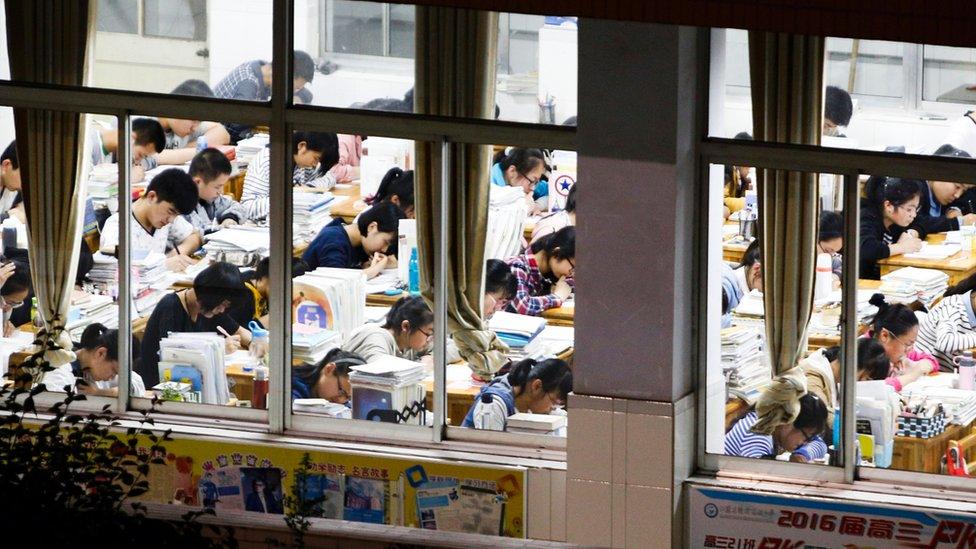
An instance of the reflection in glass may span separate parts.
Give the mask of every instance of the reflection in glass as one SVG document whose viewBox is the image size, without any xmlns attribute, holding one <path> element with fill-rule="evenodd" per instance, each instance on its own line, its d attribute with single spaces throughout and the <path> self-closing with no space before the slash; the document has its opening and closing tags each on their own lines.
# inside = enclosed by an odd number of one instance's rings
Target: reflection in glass
<svg viewBox="0 0 976 549">
<path fill-rule="evenodd" d="M 138 0 L 99 0 L 97 8 L 97 30 L 109 32 L 134 34 L 138 34 Z"/>
<path fill-rule="evenodd" d="M 173 0 L 145 0 L 144 6 L 145 14 L 145 34 L 149 36 L 156 36 L 170 38 L 183 38 L 193 40 L 207 40 L 207 23 L 206 0 L 183 0 L 174 2 Z"/>
</svg>

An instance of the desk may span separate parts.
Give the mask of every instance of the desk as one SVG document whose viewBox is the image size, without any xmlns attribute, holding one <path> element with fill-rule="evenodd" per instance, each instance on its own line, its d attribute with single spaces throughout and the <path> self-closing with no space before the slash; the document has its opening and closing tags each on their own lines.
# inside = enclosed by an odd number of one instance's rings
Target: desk
<svg viewBox="0 0 976 549">
<path fill-rule="evenodd" d="M 748 243 L 724 241 L 722 246 L 723 254 L 723 260 L 737 265 L 741 263 L 744 254 L 749 245 Z"/>
<path fill-rule="evenodd" d="M 841 337 L 834 335 L 819 335 L 815 334 L 808 337 L 808 350 L 813 351 L 822 348 L 840 345 Z M 859 279 L 858 284 L 858 290 L 877 290 L 880 286 L 881 282 L 876 280 Z M 868 325 L 860 325 L 857 333 L 861 335 L 867 331 Z"/>
<path fill-rule="evenodd" d="M 896 436 L 894 443 L 892 461 L 890 469 L 941 474 L 941 460 L 947 450 L 949 441 L 959 439 L 970 433 L 972 424 L 963 426 L 950 424 L 942 434 L 932 438 L 926 439 Z M 972 458 L 971 452 L 967 457 L 967 461 Z"/>
<path fill-rule="evenodd" d="M 922 268 L 933 269 L 945 272 L 949 277 L 949 286 L 954 285 L 971 275 L 976 273 L 976 254 L 971 254 L 967 257 L 963 257 L 963 251 L 943 260 L 930 260 L 906 258 L 902 255 L 890 257 L 878 262 L 881 274 L 883 276 L 902 267 L 912 266 Z M 945 233 L 940 233 L 927 236 L 926 241 L 937 245 L 945 240 Z"/>
<path fill-rule="evenodd" d="M 556 326 L 563 326 L 574 327 L 575 306 L 567 307 L 563 306 L 558 308 L 550 309 L 543 312 L 541 316 L 546 319 L 549 325 Z M 366 306 L 391 306 L 396 303 L 399 299 L 411 295 L 407 292 L 403 292 L 392 296 L 381 293 L 377 294 L 366 294 Z"/>
<path fill-rule="evenodd" d="M 338 217 L 343 219 L 347 223 L 352 223 L 356 217 L 367 208 L 367 204 L 356 196 L 340 197 L 335 198 L 339 203 L 330 207 L 329 211 L 330 215 L 334 218 Z"/>
</svg>

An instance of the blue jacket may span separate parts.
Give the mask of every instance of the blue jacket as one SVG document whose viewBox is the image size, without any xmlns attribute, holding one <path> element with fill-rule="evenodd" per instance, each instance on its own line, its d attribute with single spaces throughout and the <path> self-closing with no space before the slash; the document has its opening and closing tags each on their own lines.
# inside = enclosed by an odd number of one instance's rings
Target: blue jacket
<svg viewBox="0 0 976 549">
<path fill-rule="evenodd" d="M 501 186 L 503 187 L 508 185 L 501 168 L 500 164 L 496 163 L 492 167 L 490 173 L 490 180 L 493 185 Z M 536 186 L 533 193 L 533 199 L 538 200 L 539 198 L 548 196 L 548 184 L 547 180 L 540 180 Z"/>
<path fill-rule="evenodd" d="M 477 405 L 482 399 L 484 395 L 497 396 L 503 401 L 506 407 L 508 417 L 516 413 L 515 400 L 515 396 L 511 386 L 507 381 L 507 375 L 495 379 L 488 385 L 482 388 L 478 395 L 476 396 L 472 405 L 462 423 L 462 427 L 471 428 L 475 428 L 474 419 L 475 409 Z"/>
<path fill-rule="evenodd" d="M 724 328 L 731 326 L 731 312 L 739 303 L 744 295 L 739 286 L 736 280 L 734 270 L 731 266 L 724 262 L 721 263 L 721 286 L 728 302 L 728 308 L 726 313 L 722 317 L 721 327 Z"/>
<path fill-rule="evenodd" d="M 310 269 L 321 267 L 360 269 L 368 258 L 366 254 L 361 247 L 353 247 L 345 230 L 342 220 L 337 218 L 324 227 L 315 238 L 303 254 L 302 259 Z"/>
</svg>

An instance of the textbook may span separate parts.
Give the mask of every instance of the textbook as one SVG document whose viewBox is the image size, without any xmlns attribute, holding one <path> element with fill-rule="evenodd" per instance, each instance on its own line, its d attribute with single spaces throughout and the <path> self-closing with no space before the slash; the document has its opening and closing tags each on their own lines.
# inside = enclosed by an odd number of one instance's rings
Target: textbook
<svg viewBox="0 0 976 549">
<path fill-rule="evenodd" d="M 333 349 L 337 348 L 341 342 L 341 336 L 337 332 L 313 326 L 302 324 L 294 324 L 292 328 L 292 338 L 293 358 L 311 364 L 319 362 Z"/>
<path fill-rule="evenodd" d="M 523 348 L 529 345 L 542 331 L 546 326 L 547 322 L 545 318 L 518 314 L 501 311 L 495 313 L 488 322 L 488 328 L 496 333 L 501 340 L 511 347 L 516 348 Z"/>
<path fill-rule="evenodd" d="M 563 415 L 541 414 L 519 412 L 507 418 L 507 430 L 509 431 L 538 433 L 543 434 L 553 432 L 567 424 L 567 416 Z"/>
<path fill-rule="evenodd" d="M 332 205 L 337 203 L 334 195 L 330 192 L 314 193 L 302 191 L 300 187 L 296 187 L 293 193 L 293 236 L 301 236 L 310 241 L 317 235 L 320 230 L 332 220 L 329 211 Z"/>
<path fill-rule="evenodd" d="M 335 331 L 341 334 L 342 340 L 346 340 L 354 330 L 365 323 L 366 278 L 362 270 L 320 267 L 294 279 L 292 285 L 292 323 Z"/>
<path fill-rule="evenodd" d="M 160 361 L 158 365 L 159 379 L 167 381 L 182 381 L 185 377 L 195 383 L 192 389 L 200 391 L 202 403 L 207 404 L 225 405 L 229 402 L 231 395 L 225 371 L 224 338 L 215 332 L 172 332 L 160 340 Z"/>
<path fill-rule="evenodd" d="M 896 303 L 909 304 L 917 300 L 929 307 L 948 289 L 949 277 L 946 273 L 933 269 L 927 269 L 912 267 L 904 267 L 882 276 L 879 291 L 884 294 L 889 303 Z"/>
</svg>

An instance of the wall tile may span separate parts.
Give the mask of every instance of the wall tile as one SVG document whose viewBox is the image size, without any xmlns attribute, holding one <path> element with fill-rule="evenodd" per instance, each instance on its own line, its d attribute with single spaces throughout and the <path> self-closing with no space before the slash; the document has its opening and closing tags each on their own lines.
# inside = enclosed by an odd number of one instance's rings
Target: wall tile
<svg viewBox="0 0 976 549">
<path fill-rule="evenodd" d="M 673 480 L 672 455 L 673 434 L 672 429 L 673 423 L 670 417 L 640 415 L 631 413 L 627 417 L 627 485 L 633 484 L 671 489 Z M 574 457 L 571 452 L 568 457 L 571 461 Z"/>
<path fill-rule="evenodd" d="M 568 406 L 569 409 L 580 409 L 595 410 L 612 411 L 615 400 L 626 402 L 621 399 L 613 399 L 605 397 L 593 396 L 572 393 L 569 395 Z"/>
<path fill-rule="evenodd" d="M 569 478 L 607 482 L 611 482 L 612 417 L 611 412 L 570 408 L 567 445 L 567 466 Z"/>
<path fill-rule="evenodd" d="M 612 447 L 611 452 L 612 474 L 611 482 L 619 484 L 626 484 L 627 470 L 627 413 L 614 412 L 612 422 Z"/>
<path fill-rule="evenodd" d="M 551 484 L 550 493 L 551 506 L 550 511 L 550 540 L 555 541 L 566 541 L 567 537 L 566 527 L 567 521 L 567 475 L 565 471 L 555 470 L 550 470 L 550 477 Z"/>
<path fill-rule="evenodd" d="M 628 485 L 626 493 L 626 547 L 636 547 L 650 549 L 666 548 L 671 547 L 672 517 L 672 490 L 642 486 Z"/>
<path fill-rule="evenodd" d="M 527 489 L 527 505 L 526 530 L 528 538 L 550 540 L 551 489 L 551 479 L 550 471 L 546 469 L 533 468 L 528 470 Z"/>
<path fill-rule="evenodd" d="M 626 512 L 627 504 L 627 485 L 615 483 L 611 485 L 611 507 L 612 521 L 611 525 L 612 529 L 611 538 L 612 547 L 617 548 L 622 548 L 626 547 L 626 532 L 628 517 Z"/>
<path fill-rule="evenodd" d="M 571 479 L 568 481 L 567 502 L 567 542 L 590 547 L 605 547 L 610 544 L 612 528 L 611 503 L 611 483 Z"/>
</svg>

